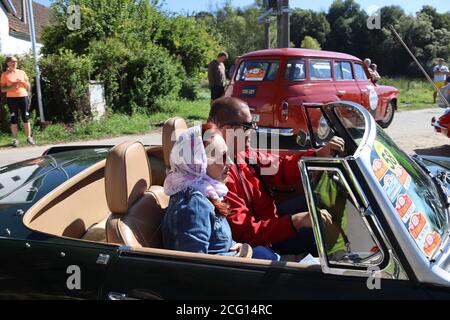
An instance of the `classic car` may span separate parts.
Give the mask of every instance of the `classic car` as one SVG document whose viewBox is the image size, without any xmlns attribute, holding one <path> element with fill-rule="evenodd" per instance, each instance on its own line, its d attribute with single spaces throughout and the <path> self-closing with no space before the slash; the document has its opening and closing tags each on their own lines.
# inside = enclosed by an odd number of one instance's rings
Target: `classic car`
<svg viewBox="0 0 450 320">
<path fill-rule="evenodd" d="M 252 109 L 253 120 L 258 123 L 260 129 L 285 136 L 295 136 L 299 131 L 306 128 L 306 120 L 303 116 L 301 106 L 305 103 L 327 103 L 339 100 L 354 101 L 364 106 L 374 117 L 383 128 L 387 128 L 392 122 L 397 105 L 397 97 L 400 91 L 393 87 L 380 85 L 370 80 L 370 75 L 365 64 L 358 58 L 344 53 L 315 50 L 290 48 L 255 51 L 242 56 L 237 62 L 233 77 L 224 95 L 237 97 L 246 101 Z"/>
<path fill-rule="evenodd" d="M 297 187 L 290 190 L 288 196 L 295 197 L 303 192 L 308 202 L 319 257 L 301 257 L 283 256 L 281 261 L 251 259 L 251 249 L 234 257 L 166 250 L 162 244 L 160 225 L 168 200 L 162 189 L 173 141 L 186 126 L 181 118 L 169 119 L 163 127 L 163 146 L 144 146 L 135 140 L 113 146 L 50 148 L 43 156 L 0 168 L 0 297 L 23 299 L 280 299 L 423 299 L 450 298 L 450 264 L 448 188 L 449 161 L 445 158 L 412 158 L 403 152 L 376 123 L 366 108 L 353 102 L 340 102 L 303 106 L 307 120 L 318 112 L 325 120 L 323 125 L 346 141 L 345 152 L 329 158 L 304 157 L 298 162 L 302 177 Z M 305 148 L 318 146 L 317 127 L 301 133 L 301 143 Z M 318 211 L 327 209 L 333 217 L 333 224 L 325 224 L 318 216 Z M 298 150 L 272 150 L 281 153 L 294 153 Z"/>
<path fill-rule="evenodd" d="M 444 113 L 437 120 L 434 116 L 431 121 L 431 125 L 434 127 L 435 131 L 443 134 L 448 137 L 450 137 L 449 126 L 450 128 L 450 108 L 449 108 L 444 111 Z"/>
</svg>

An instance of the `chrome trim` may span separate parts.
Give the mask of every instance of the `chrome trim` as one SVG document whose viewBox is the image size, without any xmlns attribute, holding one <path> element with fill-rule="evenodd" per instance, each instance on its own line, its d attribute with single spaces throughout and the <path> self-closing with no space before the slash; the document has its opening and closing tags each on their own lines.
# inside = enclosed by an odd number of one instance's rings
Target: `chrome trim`
<svg viewBox="0 0 450 320">
<path fill-rule="evenodd" d="M 352 198 L 353 203 L 356 207 L 360 207 L 358 202 L 352 191 L 345 178 L 342 172 L 339 168 L 327 167 L 314 166 L 310 166 L 309 169 L 310 170 L 321 171 L 333 171 L 337 173 L 338 173 L 341 179 L 344 178 L 343 180 L 342 180 L 345 186 L 348 190 L 350 194 L 351 200 Z"/>
<path fill-rule="evenodd" d="M 357 193 L 360 199 L 362 199 L 364 208 L 367 209 L 369 206 L 369 202 L 367 198 L 363 192 L 363 189 L 356 178 L 351 169 L 348 163 L 348 159 L 353 161 L 356 160 L 352 157 L 349 157 L 344 159 L 343 163 L 342 163 L 348 174 L 350 178 L 351 182 L 355 187 Z"/>
<path fill-rule="evenodd" d="M 258 129 L 256 130 L 258 133 L 262 133 L 278 135 L 283 136 L 293 136 L 294 134 L 294 129 L 292 128 L 274 128 L 262 127 L 258 127 Z"/>
<path fill-rule="evenodd" d="M 440 129 L 448 130 L 448 128 L 444 126 L 440 125 L 439 121 L 437 121 L 433 123 L 430 125 Z"/>
<path fill-rule="evenodd" d="M 96 259 L 96 264 L 107 265 L 109 261 L 110 257 L 110 255 L 106 254 L 99 254 L 97 260 Z"/>
<path fill-rule="evenodd" d="M 325 273 L 340 275 L 368 277 L 374 275 L 374 273 L 368 270 L 349 270 L 334 268 L 329 266 L 327 257 L 325 251 L 324 240 L 319 225 L 318 216 L 308 174 L 309 170 L 335 171 L 339 173 L 351 198 L 356 207 L 361 207 L 341 170 L 338 168 L 328 167 L 312 166 L 308 167 L 310 163 L 325 162 L 328 164 L 343 164 L 349 176 L 355 179 L 349 167 L 345 163 L 345 159 L 328 159 L 302 158 L 299 162 L 299 167 L 302 174 L 301 176 L 310 214 L 313 222 L 313 230 L 318 247 L 319 259 L 321 263 L 322 271 Z M 382 257 L 379 263 L 372 266 L 364 264 L 346 264 L 350 266 L 356 266 L 369 268 L 378 266 L 388 259 L 389 259 L 387 267 L 382 270 L 375 272 L 375 275 L 381 278 L 396 279 L 408 279 L 402 267 L 398 262 L 398 260 L 393 252 L 392 247 L 386 239 L 377 219 L 373 214 L 369 206 L 365 213 L 370 212 L 367 216 L 371 216 L 381 237 L 388 249 L 387 253 L 383 251 L 379 240 L 368 223 L 366 215 L 361 215 L 365 225 L 369 233 L 380 250 Z M 341 263 L 340 266 L 345 266 L 345 263 Z M 359 184 L 354 188 L 360 188 Z M 363 197 L 364 201 L 367 201 L 364 195 Z"/>
</svg>

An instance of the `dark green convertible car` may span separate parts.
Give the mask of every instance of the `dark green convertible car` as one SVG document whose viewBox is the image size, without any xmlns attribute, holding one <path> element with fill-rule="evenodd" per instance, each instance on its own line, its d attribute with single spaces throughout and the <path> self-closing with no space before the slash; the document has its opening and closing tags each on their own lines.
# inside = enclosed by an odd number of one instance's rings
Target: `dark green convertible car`
<svg viewBox="0 0 450 320">
<path fill-rule="evenodd" d="M 160 226 L 168 200 L 162 189 L 173 135 L 184 128 L 180 118 L 166 121 L 163 134 L 163 146 L 147 146 L 131 141 L 115 146 L 70 147 L 48 149 L 44 156 L 0 168 L 0 298 L 9 299 L 323 299 L 423 299 L 450 298 L 450 262 L 448 192 L 449 159 L 430 157 L 410 157 L 397 147 L 363 107 L 352 102 L 339 102 L 330 104 L 304 106 L 309 132 L 299 132 L 299 144 L 303 147 L 317 147 L 336 134 L 346 141 L 345 154 L 331 158 L 302 158 L 298 165 L 303 177 L 297 187 L 275 195 L 285 199 L 305 193 L 312 219 L 319 256 L 303 258 L 284 256 L 280 262 L 252 259 L 247 252 L 235 257 L 210 255 L 167 250 L 162 245 Z M 333 217 L 333 225 L 325 225 L 318 217 L 318 211 L 327 209 Z M 281 153 L 294 153 L 296 150 L 276 150 Z"/>
</svg>

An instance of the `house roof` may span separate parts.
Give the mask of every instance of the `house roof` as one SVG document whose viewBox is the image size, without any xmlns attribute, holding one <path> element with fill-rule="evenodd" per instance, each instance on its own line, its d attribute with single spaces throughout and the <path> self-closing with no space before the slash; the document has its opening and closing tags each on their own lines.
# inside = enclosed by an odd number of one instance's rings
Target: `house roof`
<svg viewBox="0 0 450 320">
<path fill-rule="evenodd" d="M 7 14 L 9 25 L 9 33 L 26 38 L 30 38 L 29 24 L 29 20 L 28 15 L 24 16 L 27 11 L 26 9 L 28 0 L 1 0 L 2 4 L 4 5 L 7 10 L 6 14 Z M 34 20 L 36 31 L 36 36 L 39 40 L 41 34 L 42 28 L 50 22 L 51 14 L 50 8 L 35 2 L 33 2 L 33 6 Z M 7 3 L 13 6 L 12 10 L 9 10 Z"/>
</svg>

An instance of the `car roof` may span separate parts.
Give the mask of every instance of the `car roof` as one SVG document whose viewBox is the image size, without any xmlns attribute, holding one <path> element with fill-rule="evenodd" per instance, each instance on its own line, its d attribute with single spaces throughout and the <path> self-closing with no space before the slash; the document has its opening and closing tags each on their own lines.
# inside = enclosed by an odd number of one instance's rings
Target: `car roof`
<svg viewBox="0 0 450 320">
<path fill-rule="evenodd" d="M 240 58 L 266 57 L 281 56 L 311 57 L 328 58 L 342 59 L 361 61 L 361 59 L 351 55 L 343 53 L 337 52 L 317 50 L 310 49 L 290 48 L 281 48 L 277 49 L 268 49 L 251 52 L 244 55 Z"/>
</svg>

